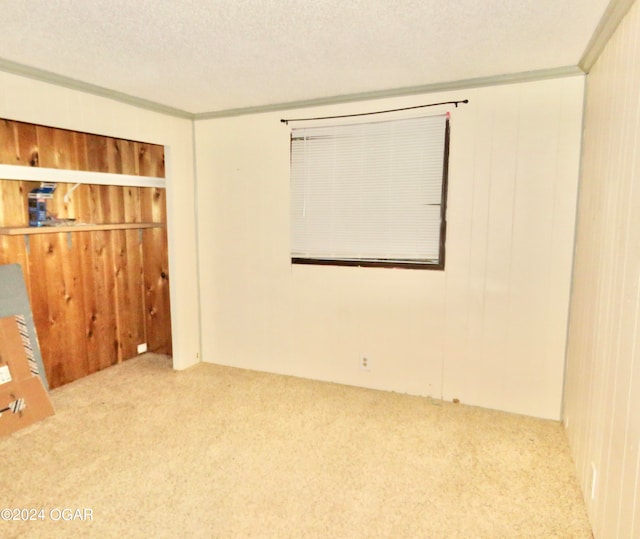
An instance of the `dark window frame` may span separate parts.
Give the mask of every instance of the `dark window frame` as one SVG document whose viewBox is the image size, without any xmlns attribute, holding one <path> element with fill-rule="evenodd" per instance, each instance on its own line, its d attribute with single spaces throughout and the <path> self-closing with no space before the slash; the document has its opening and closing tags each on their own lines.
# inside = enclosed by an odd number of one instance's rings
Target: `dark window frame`
<svg viewBox="0 0 640 539">
<path fill-rule="evenodd" d="M 445 267 L 447 219 L 446 220 L 449 171 L 450 143 L 450 119 L 447 115 L 445 126 L 444 154 L 441 191 L 441 202 L 438 262 L 432 262 L 428 260 L 410 260 L 406 261 L 377 259 L 373 260 L 357 259 L 324 258 L 304 257 L 291 257 L 291 264 L 300 265 L 313 265 L 386 268 L 414 269 L 444 271 Z"/>
</svg>

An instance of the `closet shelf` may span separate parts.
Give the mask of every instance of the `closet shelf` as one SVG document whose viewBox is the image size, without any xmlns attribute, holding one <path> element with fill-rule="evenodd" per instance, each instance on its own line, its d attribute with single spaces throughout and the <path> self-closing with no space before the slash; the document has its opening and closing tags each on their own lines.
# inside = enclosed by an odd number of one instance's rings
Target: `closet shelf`
<svg viewBox="0 0 640 539">
<path fill-rule="evenodd" d="M 136 223 L 122 223 L 100 224 L 76 224 L 60 226 L 22 227 L 0 227 L 0 235 L 24 235 L 75 232 L 105 231 L 114 230 L 143 229 L 161 227 L 165 227 L 165 223 L 151 222 L 140 222 Z"/>
<path fill-rule="evenodd" d="M 7 180 L 38 181 L 45 182 L 91 184 L 166 188 L 166 179 L 162 177 L 139 176 L 135 175 L 74 170 L 4 164 L 0 163 L 0 178 Z"/>
</svg>

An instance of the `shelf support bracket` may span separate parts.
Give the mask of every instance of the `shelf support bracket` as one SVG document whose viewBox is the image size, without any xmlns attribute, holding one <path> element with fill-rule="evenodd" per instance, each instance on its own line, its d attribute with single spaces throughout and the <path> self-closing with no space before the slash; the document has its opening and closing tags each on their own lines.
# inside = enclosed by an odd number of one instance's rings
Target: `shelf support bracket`
<svg viewBox="0 0 640 539">
<path fill-rule="evenodd" d="M 64 196 L 63 200 L 65 204 L 68 204 L 70 201 L 71 193 L 72 195 L 73 191 L 77 189 L 81 184 L 82 183 L 76 183 Z"/>
</svg>

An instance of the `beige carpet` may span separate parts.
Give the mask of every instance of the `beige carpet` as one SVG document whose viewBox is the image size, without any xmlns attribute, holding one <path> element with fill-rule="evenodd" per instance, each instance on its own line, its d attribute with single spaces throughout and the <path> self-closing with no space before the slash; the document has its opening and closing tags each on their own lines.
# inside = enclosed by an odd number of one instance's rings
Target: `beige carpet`
<svg viewBox="0 0 640 539">
<path fill-rule="evenodd" d="M 169 358 L 148 354 L 51 392 L 57 415 L 0 441 L 0 507 L 44 509 L 45 521 L 17 522 L 0 521 L 0 537 L 43 537 L 354 538 L 588 538 L 592 537 L 561 424 L 427 399 L 204 364 L 182 372 L 171 371 Z M 92 520 L 63 521 L 59 518 L 85 515 L 62 510 L 91 509 Z"/>
</svg>

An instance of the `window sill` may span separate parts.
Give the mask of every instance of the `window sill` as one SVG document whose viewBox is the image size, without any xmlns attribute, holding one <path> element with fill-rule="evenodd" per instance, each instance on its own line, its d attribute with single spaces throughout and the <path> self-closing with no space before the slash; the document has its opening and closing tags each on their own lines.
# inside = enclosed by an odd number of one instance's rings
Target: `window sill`
<svg viewBox="0 0 640 539">
<path fill-rule="evenodd" d="M 292 264 L 309 265 L 328 265 L 335 266 L 370 267 L 396 268 L 403 269 L 440 270 L 444 270 L 444 262 L 435 263 L 428 261 L 413 261 L 371 260 L 350 260 L 332 259 L 304 258 L 294 257 L 290 259 Z"/>
</svg>

